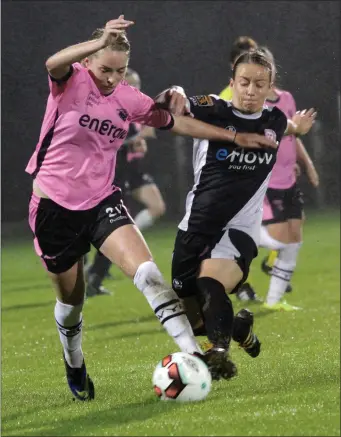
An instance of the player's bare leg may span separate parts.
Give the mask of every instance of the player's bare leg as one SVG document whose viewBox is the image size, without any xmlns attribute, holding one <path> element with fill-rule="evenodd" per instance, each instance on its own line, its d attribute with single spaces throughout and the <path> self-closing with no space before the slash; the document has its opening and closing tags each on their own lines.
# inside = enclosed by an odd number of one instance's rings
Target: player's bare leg
<svg viewBox="0 0 341 437">
<path fill-rule="evenodd" d="M 160 191 L 156 184 L 147 184 L 149 185 L 144 185 L 137 189 L 133 190 L 132 195 L 134 199 L 142 203 L 146 208 L 142 210 L 138 213 L 134 219 L 136 226 L 142 231 L 152 226 L 156 220 L 165 214 L 166 207 Z"/>
<path fill-rule="evenodd" d="M 164 201 L 160 192 L 156 184 L 148 184 L 134 190 L 133 190 L 132 195 L 134 199 L 142 203 L 146 208 L 141 210 L 134 219 L 136 226 L 142 231 L 152 226 L 156 220 L 164 214 L 166 209 Z M 86 273 L 87 279 L 87 284 L 86 293 L 87 297 L 91 297 L 101 295 L 108 295 L 113 294 L 102 285 L 102 284 L 105 277 L 110 275 L 109 271 L 112 263 L 102 253 L 98 251 L 95 255 L 93 262 L 88 268 Z"/>
</svg>

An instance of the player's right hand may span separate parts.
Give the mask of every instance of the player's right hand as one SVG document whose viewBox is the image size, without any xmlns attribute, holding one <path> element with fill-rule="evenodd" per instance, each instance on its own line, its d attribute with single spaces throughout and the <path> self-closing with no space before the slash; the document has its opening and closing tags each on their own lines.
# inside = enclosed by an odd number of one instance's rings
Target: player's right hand
<svg viewBox="0 0 341 437">
<path fill-rule="evenodd" d="M 124 19 L 124 15 L 120 15 L 118 19 L 111 20 L 106 23 L 102 37 L 100 39 L 102 42 L 104 47 L 105 47 L 111 42 L 116 39 L 118 35 L 124 33 L 126 29 L 130 26 L 134 24 L 134 22 L 132 21 L 126 20 Z"/>
<path fill-rule="evenodd" d="M 308 178 L 311 184 L 316 188 L 319 186 L 319 176 L 314 166 L 313 165 L 309 165 L 306 170 Z"/>
<path fill-rule="evenodd" d="M 237 133 L 234 140 L 234 143 L 242 147 L 247 148 L 258 148 L 256 149 L 264 148 L 268 148 L 268 147 L 277 149 L 278 147 L 278 143 L 262 135 L 251 133 Z"/>
</svg>

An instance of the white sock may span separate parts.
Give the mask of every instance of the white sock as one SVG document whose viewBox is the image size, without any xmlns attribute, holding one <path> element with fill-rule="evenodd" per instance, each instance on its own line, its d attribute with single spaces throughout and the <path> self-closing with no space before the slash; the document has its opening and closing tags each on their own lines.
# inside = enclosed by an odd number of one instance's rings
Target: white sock
<svg viewBox="0 0 341 437">
<path fill-rule="evenodd" d="M 182 352 L 192 353 L 195 352 L 203 353 L 202 352 L 196 341 L 190 324 L 184 311 L 182 304 L 176 294 L 165 282 L 158 268 L 153 261 L 148 261 L 141 264 L 137 270 L 134 279 L 134 284 L 144 295 L 160 322 L 165 328 L 168 333 L 174 340 Z"/>
<path fill-rule="evenodd" d="M 279 302 L 283 296 L 287 287 L 291 280 L 297 261 L 298 253 L 302 244 L 303 243 L 291 243 L 284 246 L 285 247 L 279 251 L 278 256 L 275 262 L 271 272 L 271 277 L 269 289 L 267 296 L 266 301 L 270 306 Z"/>
<path fill-rule="evenodd" d="M 154 217 L 151 215 L 148 209 L 144 209 L 139 212 L 136 216 L 134 220 L 136 225 L 141 231 L 146 229 L 152 226 L 155 221 Z"/>
<path fill-rule="evenodd" d="M 65 358 L 70 367 L 81 367 L 83 362 L 83 354 L 81 346 L 82 338 L 82 310 L 83 304 L 75 306 L 65 304 L 57 300 L 56 303 L 54 313 L 58 331 L 59 331 L 60 340 L 63 346 Z"/>
<path fill-rule="evenodd" d="M 286 244 L 279 241 L 270 236 L 269 232 L 268 231 L 265 226 L 261 226 L 260 233 L 260 246 L 263 247 L 273 250 L 278 250 L 283 249 L 286 245 Z"/>
</svg>

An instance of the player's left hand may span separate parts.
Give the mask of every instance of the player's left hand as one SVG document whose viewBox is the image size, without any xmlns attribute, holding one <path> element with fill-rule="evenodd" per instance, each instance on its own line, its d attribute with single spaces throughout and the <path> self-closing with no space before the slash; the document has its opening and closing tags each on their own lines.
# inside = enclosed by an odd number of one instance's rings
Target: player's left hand
<svg viewBox="0 0 341 437">
<path fill-rule="evenodd" d="M 297 111 L 297 113 L 292 117 L 292 121 L 296 124 L 296 134 L 303 135 L 307 134 L 310 130 L 316 118 L 317 114 L 317 113 L 314 108 L 310 108 L 307 112 L 307 110 Z"/>
<path fill-rule="evenodd" d="M 314 166 L 309 165 L 306 170 L 307 174 L 307 176 L 311 184 L 316 188 L 319 186 L 319 176 Z"/>
</svg>

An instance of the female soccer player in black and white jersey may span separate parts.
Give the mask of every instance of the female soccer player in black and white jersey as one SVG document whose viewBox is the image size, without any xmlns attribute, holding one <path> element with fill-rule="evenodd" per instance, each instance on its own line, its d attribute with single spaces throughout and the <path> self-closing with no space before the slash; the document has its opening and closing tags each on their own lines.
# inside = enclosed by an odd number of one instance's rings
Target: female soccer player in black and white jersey
<svg viewBox="0 0 341 437">
<path fill-rule="evenodd" d="M 234 140 L 223 143 L 206 140 L 194 140 L 193 158 L 194 184 L 187 197 L 185 215 L 179 226 L 174 249 L 172 265 L 172 287 L 183 300 L 194 331 L 198 336 L 206 333 L 213 346 L 206 355 L 215 366 L 211 370 L 215 378 L 233 376 L 236 372 L 235 365 L 227 358 L 231 338 L 238 342 L 253 358 L 260 353 L 260 343 L 252 331 L 253 314 L 243 309 L 234 317 L 232 304 L 228 294 L 234 293 L 247 277 L 251 261 L 256 257 L 262 218 L 262 206 L 272 169 L 276 160 L 277 148 L 256 148 L 247 150 L 237 145 L 238 136 L 245 132 L 263 134 L 279 143 L 285 133 L 305 134 L 309 131 L 316 115 L 313 109 L 296 114 L 289 123 L 283 112 L 276 107 L 270 108 L 263 105 L 274 80 L 275 72 L 274 64 L 260 51 L 256 50 L 241 54 L 234 64 L 231 86 L 233 90 L 232 103 L 210 95 L 189 97 L 189 110 L 194 118 L 222 127 L 234 133 Z"/>
</svg>

